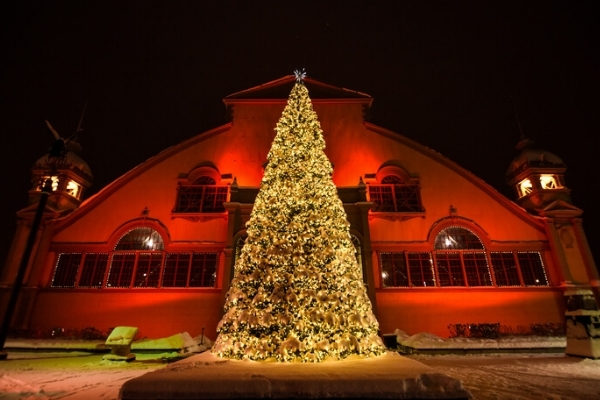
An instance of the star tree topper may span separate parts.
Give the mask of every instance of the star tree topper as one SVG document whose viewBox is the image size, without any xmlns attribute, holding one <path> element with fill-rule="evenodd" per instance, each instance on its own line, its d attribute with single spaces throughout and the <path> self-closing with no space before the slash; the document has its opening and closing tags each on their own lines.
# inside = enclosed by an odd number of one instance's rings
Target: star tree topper
<svg viewBox="0 0 600 400">
<path fill-rule="evenodd" d="M 294 77 L 295 75 L 296 82 L 301 83 L 306 78 L 307 74 L 305 68 L 301 68 L 303 69 L 298 69 L 294 70 Z"/>
</svg>

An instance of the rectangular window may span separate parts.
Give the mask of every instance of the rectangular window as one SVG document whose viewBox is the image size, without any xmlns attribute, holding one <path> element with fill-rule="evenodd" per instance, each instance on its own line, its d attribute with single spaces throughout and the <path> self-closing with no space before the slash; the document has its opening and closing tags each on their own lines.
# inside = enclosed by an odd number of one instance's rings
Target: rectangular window
<svg viewBox="0 0 600 400">
<path fill-rule="evenodd" d="M 134 287 L 158 287 L 160 274 L 162 263 L 162 253 L 141 253 L 138 255 L 138 259 Z"/>
<path fill-rule="evenodd" d="M 112 288 L 130 288 L 135 261 L 135 254 L 126 254 L 118 253 L 113 255 L 109 274 L 107 283 L 107 287 Z"/>
<path fill-rule="evenodd" d="M 546 274 L 542 262 L 540 253 L 536 252 L 518 252 L 517 256 L 523 279 L 525 286 L 547 286 L 548 284 Z"/>
<path fill-rule="evenodd" d="M 209 186 L 205 186 L 204 193 L 202 201 L 202 212 L 220 212 L 225 211 L 223 204 L 227 199 L 228 187 Z"/>
<path fill-rule="evenodd" d="M 395 203 L 397 212 L 418 212 L 422 211 L 421 201 L 420 196 L 420 189 L 418 185 L 394 185 Z"/>
<path fill-rule="evenodd" d="M 491 278 L 485 252 L 463 252 L 463 261 L 468 284 L 470 286 L 492 286 Z"/>
<path fill-rule="evenodd" d="M 512 252 L 492 252 L 490 255 L 493 269 L 497 286 L 520 286 L 520 281 L 515 258 Z"/>
<path fill-rule="evenodd" d="M 229 186 L 205 185 L 183 185 L 178 188 L 177 199 L 174 212 L 181 213 L 202 213 L 220 212 L 225 211 L 223 204 L 227 200 L 228 190 Z"/>
<path fill-rule="evenodd" d="M 380 253 L 381 278 L 383 287 L 409 287 L 409 282 L 404 254 L 403 252 L 398 253 Z"/>
<path fill-rule="evenodd" d="M 58 258 L 57 263 L 52 275 L 51 287 L 110 288 L 129 288 L 214 287 L 216 283 L 216 275 L 218 259 L 218 253 L 175 253 L 151 252 L 114 252 L 108 264 L 109 253 L 61 253 Z M 110 265 L 108 276 L 104 282 L 108 265 Z M 81 265 L 81 274 L 77 273 Z"/>
<path fill-rule="evenodd" d="M 375 207 L 372 211 L 381 212 L 395 212 L 393 190 L 393 185 L 368 185 L 370 202 L 371 201 L 375 203 Z"/>
<path fill-rule="evenodd" d="M 216 282 L 217 253 L 194 253 L 192 257 L 189 281 L 189 287 L 214 287 Z"/>
<path fill-rule="evenodd" d="M 162 287 L 186 287 L 188 279 L 191 254 L 187 253 L 170 253 L 166 256 L 162 282 Z"/>
<path fill-rule="evenodd" d="M 409 184 L 382 184 L 378 185 L 368 185 L 369 200 L 375 203 L 375 207 L 373 211 L 378 212 L 421 212 L 422 210 L 419 185 Z"/>
<path fill-rule="evenodd" d="M 85 254 L 81 275 L 78 283 L 78 287 L 92 287 L 97 288 L 102 287 L 108 259 L 108 254 L 90 254 Z"/>
<path fill-rule="evenodd" d="M 58 258 L 54 274 L 51 285 L 51 287 L 74 287 L 77 274 L 81 260 L 83 254 L 77 253 L 61 253 Z"/>
<path fill-rule="evenodd" d="M 422 287 L 430 287 L 435 286 L 435 280 L 433 267 L 430 253 L 423 252 L 421 253 L 409 253 L 407 255 L 408 267 L 410 275 L 411 286 Z"/>
<path fill-rule="evenodd" d="M 460 255 L 459 253 L 454 253 L 436 252 L 436 260 L 438 275 L 438 279 L 440 286 L 465 286 L 465 284 L 461 262 Z"/>
</svg>

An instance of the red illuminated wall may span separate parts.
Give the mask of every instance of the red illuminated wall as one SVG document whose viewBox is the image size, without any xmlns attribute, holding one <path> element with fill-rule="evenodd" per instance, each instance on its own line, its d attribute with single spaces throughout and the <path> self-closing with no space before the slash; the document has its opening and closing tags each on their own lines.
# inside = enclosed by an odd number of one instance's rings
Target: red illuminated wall
<svg viewBox="0 0 600 400">
<path fill-rule="evenodd" d="M 564 316 L 563 298 L 562 291 L 557 289 L 543 288 L 471 289 L 401 289 L 381 290 L 377 292 L 378 318 L 382 332 L 392 332 L 398 328 L 409 334 L 429 332 L 445 338 L 450 334 L 448 324 L 500 323 L 503 329 L 511 329 L 517 333 L 521 327 L 527 331 L 532 323 L 562 323 Z"/>
<path fill-rule="evenodd" d="M 231 174 L 240 187 L 258 187 L 274 133 L 274 127 L 285 105 L 283 99 L 271 101 L 246 99 L 229 105 L 234 119 L 231 123 L 197 135 L 150 158 L 104 188 L 67 217 L 55 222 L 47 232 L 47 244 L 42 246 L 28 280 L 30 285 L 40 287 L 28 322 L 31 328 L 82 328 L 90 325 L 102 330 L 121 324 L 139 326 L 141 335 L 150 337 L 169 335 L 183 330 L 195 336 L 204 327 L 208 336 L 214 338 L 227 282 L 223 282 L 224 256 L 232 233 L 227 215 L 192 218 L 181 218 L 173 213 L 179 179 L 203 162 L 216 165 L 219 174 Z M 438 153 L 394 132 L 363 122 L 364 108 L 370 104 L 370 97 L 354 99 L 313 99 L 324 133 L 327 154 L 334 166 L 333 180 L 339 187 L 356 186 L 361 179 L 368 184 L 367 174 L 375 175 L 384 163 L 391 161 L 419 180 L 424 213 L 410 218 L 393 218 L 371 214 L 368 221 L 372 254 L 364 254 L 373 262 L 378 315 L 384 334 L 398 328 L 410 333 L 427 331 L 443 336 L 448 336 L 447 324 L 454 323 L 494 322 L 512 326 L 561 321 L 563 312 L 560 285 L 563 277 L 556 264 L 542 220 L 527 213 L 480 179 Z M 378 278 L 377 252 L 410 250 L 431 251 L 434 232 L 448 218 L 451 205 L 457 222 L 466 222 L 487 245 L 499 249 L 538 248 L 542 254 L 552 286 L 543 288 L 427 289 L 383 289 Z M 74 290 L 48 288 L 58 254 L 62 251 L 111 251 L 120 235 L 127 228 L 143 223 L 146 218 L 158 227 L 168 249 L 186 250 L 211 249 L 220 253 L 218 288 L 205 290 L 165 289 L 80 289 Z"/>
<path fill-rule="evenodd" d="M 78 329 L 93 327 L 104 332 L 119 325 L 139 327 L 139 336 L 152 338 L 168 336 L 180 332 L 187 332 L 194 337 L 202 332 L 203 328 L 207 337 L 214 339 L 216 335 L 216 326 L 221 316 L 221 296 L 219 290 L 209 290 L 204 293 L 183 290 L 159 291 L 154 289 L 130 290 L 113 289 L 113 293 L 103 293 L 99 291 L 79 291 L 50 289 L 39 292 L 32 318 L 33 326 L 42 330 L 55 328 Z"/>
</svg>

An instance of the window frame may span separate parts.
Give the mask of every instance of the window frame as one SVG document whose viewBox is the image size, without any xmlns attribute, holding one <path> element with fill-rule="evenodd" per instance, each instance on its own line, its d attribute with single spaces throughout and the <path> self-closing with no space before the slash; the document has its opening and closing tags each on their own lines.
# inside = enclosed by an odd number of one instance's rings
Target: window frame
<svg viewBox="0 0 600 400">
<path fill-rule="evenodd" d="M 62 288 L 92 290 L 147 289 L 217 289 L 220 266 L 222 259 L 222 249 L 216 246 L 204 247 L 195 247 L 165 246 L 163 239 L 162 229 L 149 225 L 131 225 L 118 231 L 114 237 L 119 238 L 112 243 L 111 250 L 107 251 L 105 246 L 92 246 L 86 249 L 70 247 L 55 249 L 56 257 L 48 287 L 54 289 Z M 170 267 L 166 261 L 173 257 L 180 258 L 187 255 L 186 278 L 184 285 L 181 280 L 171 280 L 171 285 L 162 283 Z M 200 276 L 194 281 L 194 267 Z M 147 238 L 152 238 L 152 245 L 147 245 Z M 137 232 L 141 228 L 146 230 Z M 192 261 L 197 264 L 192 266 Z"/>
<path fill-rule="evenodd" d="M 435 288 L 440 289 L 454 288 L 459 289 L 471 288 L 482 289 L 527 288 L 549 288 L 551 284 L 544 260 L 543 249 L 519 246 L 509 248 L 505 245 L 487 246 L 478 234 L 469 227 L 453 223 L 446 224 L 431 232 L 428 249 L 413 245 L 406 249 L 376 250 L 379 270 L 379 289 L 394 289 Z M 424 261 L 429 257 L 433 276 L 433 285 L 417 285 L 415 274 L 418 260 L 421 273 L 425 270 Z M 391 274 L 396 272 L 395 267 L 408 277 L 398 285 L 398 281 L 390 278 Z M 455 237 L 454 244 L 444 245 L 444 234 Z M 388 259 L 396 261 L 396 264 L 391 263 Z M 417 255 L 419 259 L 412 259 Z"/>
<path fill-rule="evenodd" d="M 371 210 L 374 212 L 405 213 L 422 213 L 423 209 L 419 184 L 387 184 L 377 183 L 377 184 L 367 184 L 368 201 L 375 203 L 375 207 Z M 406 206 L 409 202 L 410 205 Z"/>
</svg>

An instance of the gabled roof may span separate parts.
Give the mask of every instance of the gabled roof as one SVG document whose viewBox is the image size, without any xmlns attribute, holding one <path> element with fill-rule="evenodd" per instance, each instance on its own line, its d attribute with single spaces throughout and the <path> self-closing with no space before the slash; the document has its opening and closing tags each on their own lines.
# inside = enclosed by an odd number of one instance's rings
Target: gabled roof
<svg viewBox="0 0 600 400">
<path fill-rule="evenodd" d="M 260 85 L 231 94 L 225 97 L 222 101 L 228 106 L 236 103 L 263 102 L 286 102 L 296 81 L 295 75 L 287 75 L 283 77 Z M 370 106 L 373 100 L 370 95 L 357 91 L 338 87 L 315 80 L 307 77 L 303 81 L 309 91 L 310 97 L 313 102 L 361 103 Z"/>
</svg>

